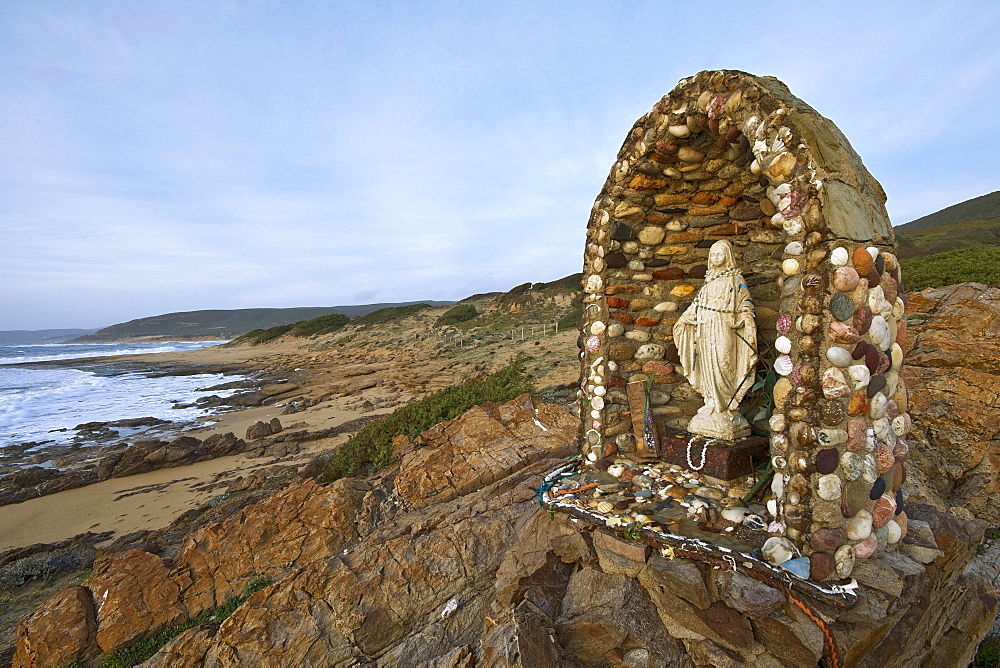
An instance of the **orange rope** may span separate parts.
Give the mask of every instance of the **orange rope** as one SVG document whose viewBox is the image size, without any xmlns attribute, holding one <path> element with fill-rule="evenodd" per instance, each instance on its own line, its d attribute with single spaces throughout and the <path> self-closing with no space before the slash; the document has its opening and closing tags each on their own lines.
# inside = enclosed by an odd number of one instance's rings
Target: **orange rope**
<svg viewBox="0 0 1000 668">
<path fill-rule="evenodd" d="M 563 495 L 574 494 L 580 492 L 585 491 L 599 487 L 599 483 L 591 483 L 577 488 L 564 490 L 552 490 L 553 495 Z"/>
<path fill-rule="evenodd" d="M 741 572 L 770 586 L 774 586 L 783 592 L 788 599 L 798 607 L 817 625 L 824 637 L 825 643 L 828 649 L 833 668 L 840 668 L 841 665 L 835 639 L 824 621 L 809 609 L 807 604 L 793 596 L 790 589 L 777 579 L 755 570 L 748 569 Z M 685 558 L 699 560 L 726 570 L 736 570 L 733 565 L 723 560 L 713 558 L 693 551 L 675 548 L 674 553 Z"/>
</svg>

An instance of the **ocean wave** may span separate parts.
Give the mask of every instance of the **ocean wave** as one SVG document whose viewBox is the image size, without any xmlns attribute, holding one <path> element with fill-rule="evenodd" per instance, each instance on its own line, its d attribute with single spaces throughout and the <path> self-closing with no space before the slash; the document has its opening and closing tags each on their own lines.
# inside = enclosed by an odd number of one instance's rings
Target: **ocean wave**
<svg viewBox="0 0 1000 668">
<path fill-rule="evenodd" d="M 106 422 L 130 418 L 150 416 L 172 421 L 189 421 L 211 413 L 209 409 L 193 406 L 178 409 L 174 406 L 192 404 L 199 398 L 212 394 L 227 396 L 235 391 L 207 391 L 203 388 L 228 381 L 243 380 L 242 376 L 225 376 L 221 374 L 201 374 L 185 376 L 151 376 L 137 372 L 108 376 L 77 369 L 47 369 L 8 367 L 0 370 L 0 446 L 31 441 L 53 440 L 58 443 L 69 443 L 76 425 L 88 422 Z"/>
<path fill-rule="evenodd" d="M 91 343 L 69 344 L 51 344 L 5 345 L 0 346 L 0 366 L 29 362 L 40 362 L 70 359 L 84 359 L 131 354 L 144 354 L 188 351 L 223 344 L 225 340 L 189 342 L 191 341 L 135 343 L 119 343 L 97 344 Z"/>
</svg>

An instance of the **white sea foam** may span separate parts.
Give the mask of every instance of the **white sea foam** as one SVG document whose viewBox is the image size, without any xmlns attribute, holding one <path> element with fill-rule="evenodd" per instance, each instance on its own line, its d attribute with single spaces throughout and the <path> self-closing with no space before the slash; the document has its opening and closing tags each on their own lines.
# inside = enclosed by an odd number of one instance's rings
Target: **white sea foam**
<svg viewBox="0 0 1000 668">
<path fill-rule="evenodd" d="M 66 343 L 56 344 L 0 345 L 0 365 L 6 365 L 27 362 L 39 362 L 72 359 L 79 359 L 131 354 L 143 354 L 192 350 L 227 343 L 223 340 L 215 341 L 177 342 L 133 343 L 76 344 Z"/>
<path fill-rule="evenodd" d="M 66 444 L 76 433 L 71 430 L 81 423 L 110 421 L 149 416 L 172 421 L 188 421 L 207 414 L 209 410 L 200 407 L 174 408 L 177 404 L 193 404 L 198 398 L 212 394 L 228 396 L 236 390 L 206 391 L 211 386 L 244 378 L 219 374 L 202 374 L 182 376 L 158 376 L 134 371 L 125 373 L 83 369 L 9 366 L 11 361 L 48 360 L 146 352 L 163 352 L 192 349 L 212 344 L 208 342 L 171 342 L 159 344 L 66 344 L 31 346 L 0 346 L 0 360 L 7 360 L 7 365 L 0 364 L 0 447 L 31 441 L 53 441 Z M 121 436 L 128 436 L 128 430 L 122 430 Z"/>
</svg>

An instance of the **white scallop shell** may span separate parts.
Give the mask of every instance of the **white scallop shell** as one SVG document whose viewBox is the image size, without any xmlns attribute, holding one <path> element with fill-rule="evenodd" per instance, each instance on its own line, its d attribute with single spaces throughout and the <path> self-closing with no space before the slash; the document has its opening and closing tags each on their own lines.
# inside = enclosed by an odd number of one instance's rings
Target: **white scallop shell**
<svg viewBox="0 0 1000 668">
<path fill-rule="evenodd" d="M 786 275 L 790 276 L 796 274 L 799 270 L 799 262 L 794 259 L 790 258 L 782 261 L 782 270 Z"/>
<path fill-rule="evenodd" d="M 801 241 L 792 241 L 785 246 L 784 254 L 797 256 L 802 254 L 804 251 L 804 247 Z"/>
<path fill-rule="evenodd" d="M 604 322 L 600 321 L 596 321 L 591 324 L 590 331 L 592 335 L 600 335 L 606 330 L 606 326 Z"/>
<path fill-rule="evenodd" d="M 880 253 L 879 248 L 872 246 L 866 248 L 867 251 L 871 256 L 874 261 Z"/>
<path fill-rule="evenodd" d="M 599 396 L 596 396 L 591 399 L 591 407 L 595 410 L 602 410 L 605 406 L 605 401 L 603 397 Z"/>
<path fill-rule="evenodd" d="M 596 397 L 603 397 L 606 393 L 606 387 L 598 385 L 594 388 L 593 392 Z"/>
<path fill-rule="evenodd" d="M 789 355 L 783 354 L 778 356 L 774 364 L 774 368 L 777 373 L 783 376 L 787 376 L 792 372 L 794 365 Z"/>
<path fill-rule="evenodd" d="M 830 261 L 834 266 L 845 266 L 849 260 L 849 255 L 847 250 L 843 247 L 838 247 L 831 252 Z"/>
<path fill-rule="evenodd" d="M 775 347 L 779 353 L 784 354 L 790 353 L 792 344 L 790 339 L 786 336 L 779 336 L 775 341 Z"/>
</svg>

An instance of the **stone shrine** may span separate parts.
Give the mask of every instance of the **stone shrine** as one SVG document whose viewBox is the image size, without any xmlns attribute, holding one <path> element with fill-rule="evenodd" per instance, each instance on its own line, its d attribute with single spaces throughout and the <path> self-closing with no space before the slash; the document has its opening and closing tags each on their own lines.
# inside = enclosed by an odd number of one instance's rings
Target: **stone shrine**
<svg viewBox="0 0 1000 668">
<path fill-rule="evenodd" d="M 816 581 L 848 578 L 856 561 L 894 550 L 907 531 L 904 484 L 910 422 L 906 389 L 899 375 L 906 329 L 900 270 L 882 189 L 836 126 L 794 96 L 778 80 L 735 71 L 710 71 L 683 80 L 631 128 L 591 212 L 584 255 L 584 320 L 581 335 L 581 451 L 597 491 L 581 505 L 668 533 L 679 529 L 684 520 L 664 520 L 670 500 L 676 501 L 708 531 L 747 532 L 746 519 L 758 529 L 764 557 L 772 564 L 798 559 L 797 573 Z M 641 499 L 621 495 L 606 476 L 649 481 Z M 706 279 L 726 280 L 725 291 L 695 298 L 714 284 Z M 698 363 L 692 350 L 699 342 L 710 351 Z M 715 334 L 706 313 L 723 317 Z M 729 254 L 725 262 L 714 259 L 713 247 Z M 717 430 L 722 415 L 731 422 L 727 432 Z M 735 299 L 721 307 L 723 292 Z M 704 377 L 710 368 L 726 376 Z"/>
</svg>

